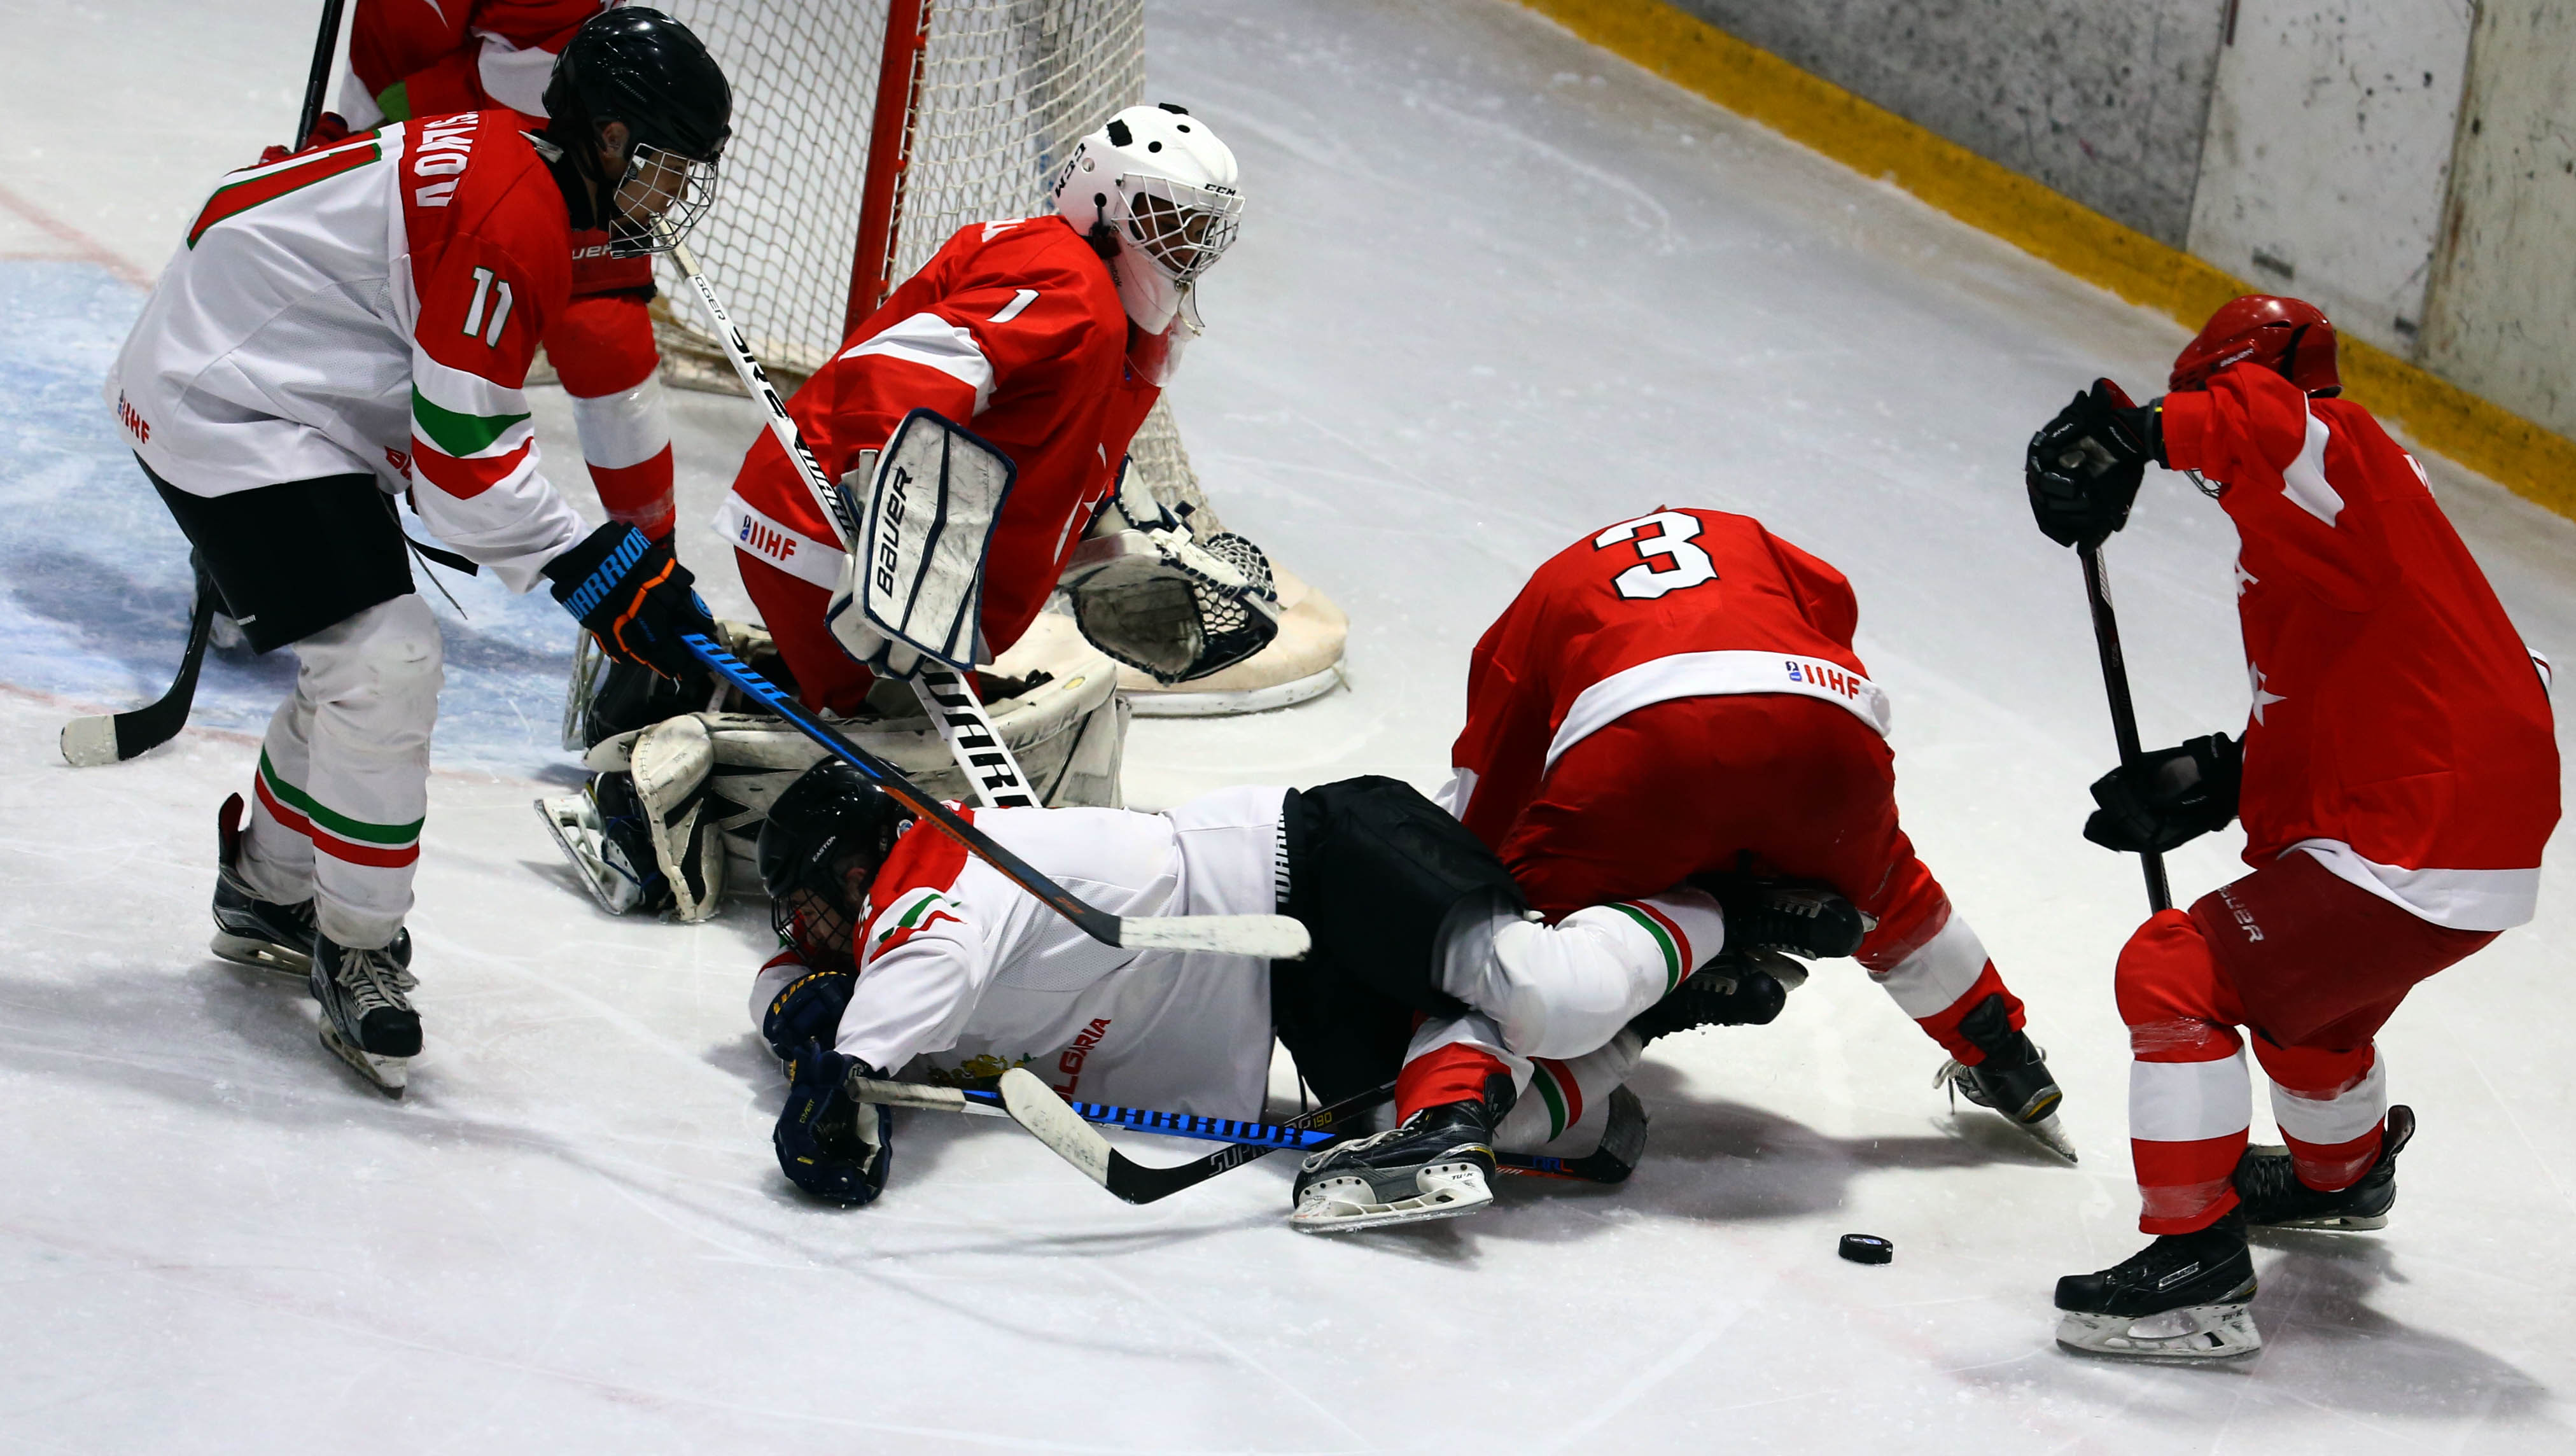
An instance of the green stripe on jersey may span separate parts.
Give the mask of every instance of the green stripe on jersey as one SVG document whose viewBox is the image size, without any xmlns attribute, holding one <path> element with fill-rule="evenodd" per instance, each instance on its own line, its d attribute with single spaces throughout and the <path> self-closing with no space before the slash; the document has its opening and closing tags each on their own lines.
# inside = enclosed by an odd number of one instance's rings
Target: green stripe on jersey
<svg viewBox="0 0 2576 1456">
<path fill-rule="evenodd" d="M 515 426 L 530 419 L 527 413 L 477 416 L 451 411 L 430 400 L 415 386 L 412 395 L 413 418 L 417 427 L 435 447 L 450 456 L 464 458 L 481 454 Z"/>
<path fill-rule="evenodd" d="M 1678 985 L 1684 973 L 1681 954 L 1668 931 L 1651 916 L 1641 909 L 1631 904 L 1619 903 L 1610 907 L 1628 915 L 1647 931 L 1662 952 L 1667 965 L 1668 993 Z"/>
<path fill-rule="evenodd" d="M 374 844 L 399 847 L 417 842 L 426 818 L 401 825 L 375 824 L 350 818 L 321 804 L 304 791 L 281 779 L 264 749 L 259 764 L 259 773 L 273 795 L 301 813 L 316 824 L 343 838 Z"/>
</svg>

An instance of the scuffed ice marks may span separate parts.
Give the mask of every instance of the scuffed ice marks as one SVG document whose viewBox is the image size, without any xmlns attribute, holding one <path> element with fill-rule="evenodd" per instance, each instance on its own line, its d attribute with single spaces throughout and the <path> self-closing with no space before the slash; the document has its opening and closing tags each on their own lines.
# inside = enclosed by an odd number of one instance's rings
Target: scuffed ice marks
<svg viewBox="0 0 2576 1456">
<path fill-rule="evenodd" d="M 157 697 L 168 685 L 183 645 L 193 595 L 185 540 L 136 466 L 99 387 L 141 306 L 143 292 L 85 261 L 0 260 L 0 500 L 0 682 L 85 703 L 122 709 Z M 543 593 L 514 598 L 487 577 L 470 578 L 414 564 L 414 579 L 443 621 L 447 673 L 433 755 L 438 765 L 526 776 L 561 769 L 555 727 L 576 628 Z M 256 657 L 238 650 L 210 653 L 191 720 L 199 726 L 256 734 L 293 682 L 292 652 Z M 432 570 L 464 610 L 462 617 L 425 580 Z M 578 456 L 567 431 L 555 464 Z"/>
</svg>

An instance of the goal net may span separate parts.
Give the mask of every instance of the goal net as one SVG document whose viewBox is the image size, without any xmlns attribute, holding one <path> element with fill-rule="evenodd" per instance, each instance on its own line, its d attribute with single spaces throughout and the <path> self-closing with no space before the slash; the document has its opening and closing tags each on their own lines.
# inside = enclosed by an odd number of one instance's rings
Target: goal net
<svg viewBox="0 0 2576 1456">
<path fill-rule="evenodd" d="M 733 136 L 726 151 L 718 200 L 691 240 L 756 355 L 787 391 L 833 355 L 849 328 L 965 224 L 1046 213 L 1049 183 L 1074 144 L 1118 110 L 1145 101 L 1144 0 L 659 0 L 703 40 L 734 86 Z M 741 392 L 725 354 L 684 302 L 690 291 L 666 261 L 655 325 L 668 379 L 678 386 Z M 1217 528 L 1165 401 L 1157 403 L 1129 449 L 1138 476 L 1166 505 L 1192 505 L 1202 534 Z M 1339 614 L 1318 596 L 1313 610 L 1328 614 L 1329 668 L 1340 660 Z M 879 111 L 878 91 L 888 81 L 909 91 L 910 104 Z M 1286 669 L 1254 659 L 1231 670 L 1255 679 Z M 918 46 L 886 47 L 889 22 Z M 1314 676 L 1311 647 L 1296 668 L 1301 681 Z"/>
</svg>

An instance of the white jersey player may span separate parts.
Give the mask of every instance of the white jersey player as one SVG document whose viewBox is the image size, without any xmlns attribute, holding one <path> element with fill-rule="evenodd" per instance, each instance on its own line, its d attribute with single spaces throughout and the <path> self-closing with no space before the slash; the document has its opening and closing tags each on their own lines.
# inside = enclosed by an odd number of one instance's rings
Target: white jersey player
<svg viewBox="0 0 2576 1456">
<path fill-rule="evenodd" d="M 1318 1098 L 1330 1103 L 1388 1082 L 1419 1039 L 1452 1037 L 1461 1018 L 1508 1030 L 1518 1052 L 1478 1106 L 1498 1115 L 1406 1160 L 1338 1161 L 1322 1193 L 1304 1187 L 1291 1223 L 1320 1232 L 1468 1213 L 1489 1201 L 1494 1148 L 1593 1138 L 1608 1096 L 1634 1065 L 1643 1041 L 1628 1026 L 1725 944 L 1724 916 L 1711 896 L 1694 888 L 1576 912 L 1551 927 L 1524 915 L 1500 865 L 1438 807 L 1396 780 L 1363 777 L 1304 790 L 1234 787 L 1156 815 L 1109 809 L 1006 809 L 972 813 L 977 828 L 1090 902 L 1118 916 L 1289 914 L 1308 926 L 1315 948 L 1303 962 L 1105 947 L 934 828 L 916 826 L 859 772 L 836 761 L 818 765 L 780 796 L 762 833 L 759 855 L 785 949 L 756 978 L 749 1008 L 763 1035 L 790 1065 L 793 1089 L 774 1136 L 782 1170 L 803 1188 L 843 1202 L 868 1203 L 883 1188 L 889 1166 L 886 1117 L 859 1109 L 843 1086 L 853 1072 L 959 1082 L 1026 1065 L 1065 1097 L 1256 1121 L 1261 1116 L 1274 1035 Z"/>
<path fill-rule="evenodd" d="M 442 673 L 439 629 L 413 585 L 393 495 L 405 493 L 429 531 L 521 592 L 543 579 L 610 653 L 672 672 L 689 660 L 677 633 L 711 627 L 668 546 L 619 521 L 591 531 L 542 475 L 522 387 L 537 340 L 567 298 L 573 230 L 604 222 L 626 246 L 650 246 L 652 222 L 683 228 L 704 204 L 731 110 L 728 85 L 693 35 L 665 16 L 634 7 L 595 18 L 564 49 L 550 94 L 552 119 L 540 138 L 512 111 L 472 112 L 397 125 L 230 175 L 203 206 L 121 351 L 105 390 L 140 464 L 192 543 L 203 573 L 258 650 L 293 645 L 300 663 L 295 691 L 272 718 L 259 761 L 247 834 L 238 796 L 224 807 L 215 950 L 233 959 L 306 974 L 324 1010 L 323 1041 L 382 1089 L 398 1095 L 420 1040 L 405 919 L 425 812 L 430 735 Z"/>
</svg>

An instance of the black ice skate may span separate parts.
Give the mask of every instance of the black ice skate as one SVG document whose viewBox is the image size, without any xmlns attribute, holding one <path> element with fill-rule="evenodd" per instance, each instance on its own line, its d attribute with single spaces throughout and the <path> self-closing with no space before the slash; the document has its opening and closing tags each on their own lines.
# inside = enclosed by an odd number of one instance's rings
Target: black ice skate
<svg viewBox="0 0 2576 1456">
<path fill-rule="evenodd" d="M 2400 1104 L 2387 1110 L 2381 1157 L 2361 1178 L 2345 1189 L 2329 1192 L 2310 1188 L 2297 1177 L 2288 1149 L 2276 1146 L 2249 1147 L 2239 1160 L 2233 1179 L 2248 1225 L 2262 1227 L 2355 1231 L 2383 1229 L 2396 1194 L 2395 1171 L 2397 1156 L 2415 1132 L 2415 1117 L 2410 1108 Z"/>
<path fill-rule="evenodd" d="M 320 1037 L 323 1044 L 388 1096 L 401 1097 L 407 1082 L 407 1063 L 421 1047 L 420 1023 L 405 994 L 418 984 L 405 965 L 397 964 L 388 949 L 360 949 L 341 946 L 326 936 L 318 936 L 308 983 L 322 1010 Z"/>
<path fill-rule="evenodd" d="M 1306 1158 L 1295 1181 L 1291 1226 L 1310 1232 L 1338 1232 L 1457 1217 L 1480 1209 L 1492 1201 L 1490 1182 L 1495 1166 L 1491 1132 L 1514 1101 L 1511 1079 L 1499 1074 L 1487 1077 L 1486 1097 L 1423 1108 L 1388 1132 L 1336 1144 Z"/>
<path fill-rule="evenodd" d="M 1660 1037 L 1712 1026 L 1764 1025 L 1775 1019 L 1784 1005 L 1786 994 L 1804 983 L 1808 973 L 1804 964 L 1787 955 L 1766 951 L 1738 951 L 1730 948 L 1699 968 L 1656 1004 L 1630 1021 L 1627 1028 L 1647 1044 Z"/>
<path fill-rule="evenodd" d="M 2043 1052 L 2021 1030 L 2010 1027 L 2003 997 L 1995 993 L 1981 1002 L 1960 1021 L 1961 1034 L 1985 1054 L 1980 1064 L 1970 1068 L 1951 1058 L 1937 1071 L 1933 1086 L 1949 1088 L 1954 1102 L 1961 1095 L 1977 1106 L 1992 1109 L 2055 1155 L 2070 1163 L 2077 1162 L 2077 1152 L 2055 1117 L 2063 1096 L 2046 1066 Z"/>
<path fill-rule="evenodd" d="M 219 874 L 211 908 L 217 929 L 210 948 L 219 957 L 241 964 L 298 976 L 308 976 L 317 929 L 312 899 L 283 904 L 260 899 L 237 873 L 244 802 L 238 794 L 229 797 L 219 810 Z M 398 965 L 408 967 L 411 941 L 405 929 L 388 950 Z"/>
<path fill-rule="evenodd" d="M 597 773 L 580 793 L 534 801 L 542 820 L 594 899 L 610 914 L 657 913 L 672 908 L 674 896 L 652 848 L 650 828 L 629 772 Z"/>
<path fill-rule="evenodd" d="M 1757 878 L 1739 875 L 1712 875 L 1692 881 L 1717 899 L 1725 919 L 1725 948 L 1742 951 L 1778 950 L 1811 959 L 1844 957 L 1853 954 L 1874 922 L 1831 887 L 1815 881 Z"/>
<path fill-rule="evenodd" d="M 2256 1284 L 2241 1211 L 2232 1210 L 2211 1227 L 2189 1234 L 2162 1236 L 2132 1258 L 2097 1274 L 2063 1276 L 2056 1287 L 2055 1306 L 2064 1312 L 2055 1337 L 2061 1344 L 2080 1351 L 2136 1358 L 2191 1360 L 2233 1357 L 2259 1350 L 2262 1341 L 2249 1313 Z"/>
</svg>

